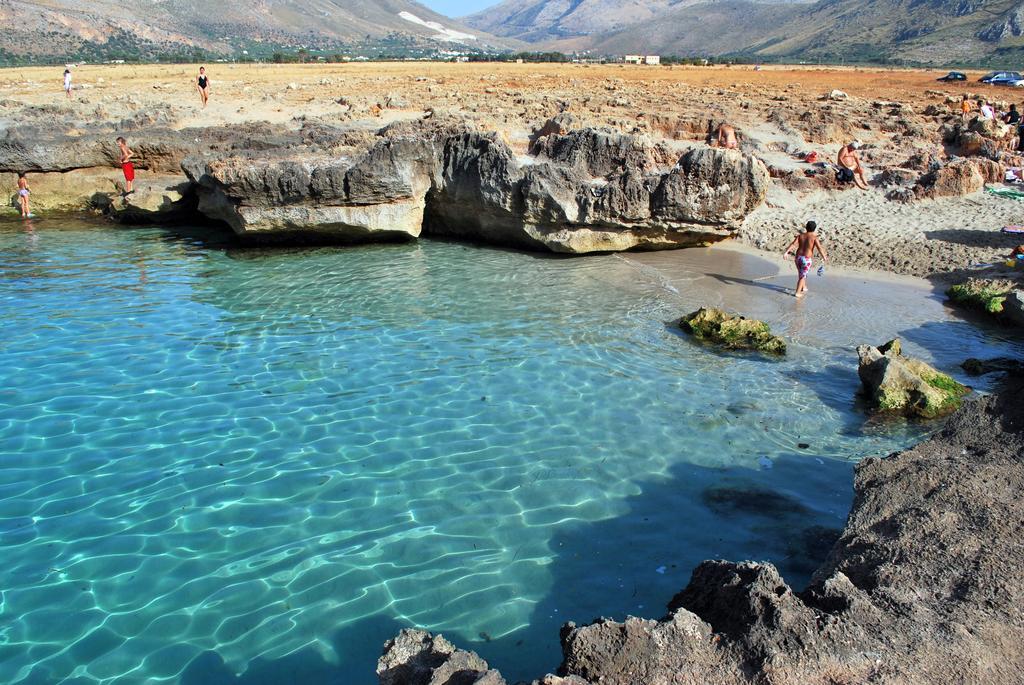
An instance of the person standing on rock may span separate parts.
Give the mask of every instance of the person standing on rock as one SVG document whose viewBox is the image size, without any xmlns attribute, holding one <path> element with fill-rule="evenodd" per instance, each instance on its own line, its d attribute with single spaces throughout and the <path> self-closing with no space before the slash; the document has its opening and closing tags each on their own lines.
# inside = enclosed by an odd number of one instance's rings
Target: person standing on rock
<svg viewBox="0 0 1024 685">
<path fill-rule="evenodd" d="M 17 182 L 19 207 L 21 211 L 21 218 L 32 218 L 29 199 L 30 193 L 28 182 L 25 173 L 19 173 Z"/>
<path fill-rule="evenodd" d="M 973 106 L 970 100 L 966 94 L 962 97 L 961 106 L 961 110 L 962 116 L 966 119 L 970 115 L 973 110 Z"/>
<path fill-rule="evenodd" d="M 119 160 L 125 180 L 125 190 L 122 197 L 125 197 L 135 191 L 133 187 L 135 176 L 134 164 L 131 161 L 134 156 L 134 152 L 128 147 L 124 137 L 118 137 L 116 141 L 119 147 L 120 153 Z"/>
<path fill-rule="evenodd" d="M 205 67 L 200 67 L 198 75 L 196 79 L 196 86 L 201 98 L 202 106 L 205 109 L 207 105 L 209 97 L 209 80 L 206 74 Z"/>
<path fill-rule="evenodd" d="M 66 94 L 66 99 L 71 99 L 72 87 L 72 74 L 69 68 L 66 68 L 63 75 L 63 87 Z"/>
<path fill-rule="evenodd" d="M 786 257 L 795 252 L 795 264 L 798 276 L 795 292 L 796 297 L 802 297 L 807 291 L 806 279 L 813 263 L 813 255 L 816 250 L 820 255 L 823 262 L 827 262 L 827 254 L 819 240 L 816 232 L 817 226 L 815 221 L 808 221 L 805 227 L 805 232 L 797 235 L 786 249 L 784 256 Z"/>
</svg>

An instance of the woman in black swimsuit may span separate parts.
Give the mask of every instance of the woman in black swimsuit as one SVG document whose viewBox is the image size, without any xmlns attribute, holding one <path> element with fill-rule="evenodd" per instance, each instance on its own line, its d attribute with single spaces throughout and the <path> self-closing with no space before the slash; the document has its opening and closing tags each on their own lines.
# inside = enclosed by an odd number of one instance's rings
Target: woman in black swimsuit
<svg viewBox="0 0 1024 685">
<path fill-rule="evenodd" d="M 206 107 L 209 97 L 209 93 L 208 88 L 209 84 L 209 80 L 205 72 L 205 67 L 201 67 L 199 70 L 199 74 L 196 80 L 197 88 L 201 97 L 203 108 Z"/>
</svg>

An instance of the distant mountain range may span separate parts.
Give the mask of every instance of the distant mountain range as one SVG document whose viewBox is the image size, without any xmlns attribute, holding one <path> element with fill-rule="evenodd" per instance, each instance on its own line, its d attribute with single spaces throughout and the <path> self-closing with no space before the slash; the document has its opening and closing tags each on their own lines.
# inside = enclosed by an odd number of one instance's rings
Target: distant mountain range
<svg viewBox="0 0 1024 685">
<path fill-rule="evenodd" d="M 1019 0 L 840 0 L 752 2 L 748 0 L 508 0 L 462 20 L 468 25 L 491 34 L 527 41 L 543 49 L 590 51 L 600 54 L 646 53 L 719 56 L 733 54 L 765 59 L 793 60 L 816 59 L 860 61 L 902 61 L 937 64 L 958 63 L 994 63 L 1024 58 L 1024 4 Z"/>
<path fill-rule="evenodd" d="M 486 35 L 436 13 L 412 0 L 0 0 L 0 20 L 5 28 L 0 34 L 0 49 L 8 55 L 70 55 L 91 49 L 101 55 L 133 50 L 148 53 L 202 49 L 217 53 L 229 53 L 257 44 L 302 45 L 350 44 L 401 39 L 428 45 L 509 46 L 513 43 Z"/>
<path fill-rule="evenodd" d="M 901 61 L 930 64 L 989 64 L 1011 67 L 1017 59 L 1024 61 L 1024 0 L 509 0 L 458 21 L 441 16 L 413 0 L 0 0 L 0 58 L 8 62 L 31 58 L 104 60 L 121 56 L 130 59 L 177 58 L 193 55 L 238 55 L 245 49 L 265 58 L 272 49 L 376 49 L 377 54 L 427 55 L 446 47 L 491 49 L 585 51 L 598 55 L 637 53 L 688 56 L 741 56 L 757 60 Z"/>
</svg>

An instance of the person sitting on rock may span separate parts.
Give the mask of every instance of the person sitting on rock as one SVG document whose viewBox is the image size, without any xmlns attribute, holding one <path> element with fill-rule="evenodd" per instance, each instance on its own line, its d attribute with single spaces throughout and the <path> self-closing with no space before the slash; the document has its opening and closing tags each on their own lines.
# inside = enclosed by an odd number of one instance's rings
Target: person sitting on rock
<svg viewBox="0 0 1024 685">
<path fill-rule="evenodd" d="M 722 123 L 718 128 L 717 137 L 717 146 L 726 149 L 736 149 L 738 145 L 736 134 L 734 127 L 726 123 Z"/>
<path fill-rule="evenodd" d="M 863 166 L 857 153 L 861 146 L 860 142 L 855 140 L 840 148 L 837 159 L 837 163 L 839 168 L 837 172 L 837 180 L 842 183 L 847 183 L 852 182 L 859 188 L 866 191 L 868 187 Z"/>
<path fill-rule="evenodd" d="M 1006 124 L 1015 126 L 1021 122 L 1021 116 L 1017 108 L 1016 104 L 1011 104 L 1009 107 L 1009 111 L 1004 115 L 1003 120 Z"/>
<path fill-rule="evenodd" d="M 979 99 L 979 110 L 980 118 L 984 120 L 995 120 L 995 110 L 991 102 L 986 102 L 982 103 Z"/>
</svg>

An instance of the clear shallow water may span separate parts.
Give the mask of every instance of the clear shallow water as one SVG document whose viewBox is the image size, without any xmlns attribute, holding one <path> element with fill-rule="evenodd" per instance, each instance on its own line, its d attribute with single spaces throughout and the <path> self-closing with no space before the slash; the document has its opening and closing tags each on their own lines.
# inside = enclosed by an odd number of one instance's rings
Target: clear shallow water
<svg viewBox="0 0 1024 685">
<path fill-rule="evenodd" d="M 717 355 L 675 334 L 665 323 L 709 299 L 723 282 L 686 271 L 699 254 L 681 255 L 671 276 L 632 258 L 551 259 L 445 243 L 266 252 L 230 249 L 158 230 L 128 230 L 50 222 L 0 225 L 0 556 L 0 683 L 370 683 L 382 643 L 403 625 L 425 626 L 479 652 L 512 679 L 538 676 L 558 664 L 557 626 L 602 615 L 659 614 L 699 560 L 709 557 L 771 559 L 795 585 L 806 581 L 848 513 L 853 459 L 897 450 L 921 437 L 921 427 L 865 423 L 852 398 L 857 384 L 849 338 L 873 339 L 903 331 L 910 344 L 942 348 L 940 361 L 1016 351 L 1012 344 L 954 320 L 928 298 L 883 315 L 857 299 L 824 335 L 803 334 L 804 316 L 788 314 L 778 324 L 798 339 L 785 362 Z M 776 309 L 777 292 L 750 288 L 749 307 Z"/>
</svg>

